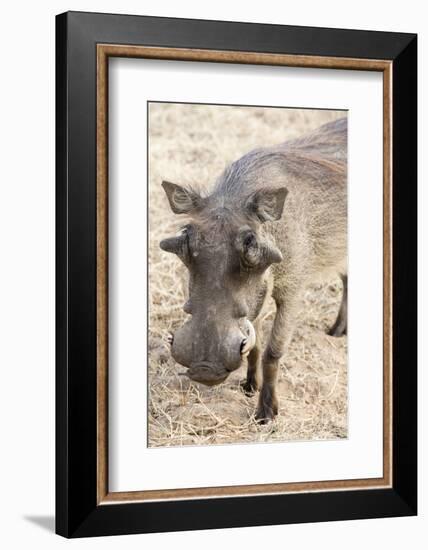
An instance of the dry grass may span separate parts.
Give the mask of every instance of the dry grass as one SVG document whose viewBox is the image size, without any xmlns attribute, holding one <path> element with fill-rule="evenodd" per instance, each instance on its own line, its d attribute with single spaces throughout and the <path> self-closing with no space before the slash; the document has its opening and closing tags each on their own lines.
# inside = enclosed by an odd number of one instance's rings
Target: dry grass
<svg viewBox="0 0 428 550">
<path fill-rule="evenodd" d="M 301 314 L 291 346 L 281 362 L 279 381 L 280 413 L 274 422 L 266 426 L 259 426 L 253 418 L 258 396 L 248 397 L 240 390 L 239 381 L 245 377 L 244 367 L 235 372 L 221 385 L 209 388 L 190 381 L 178 373 L 184 370 L 172 360 L 166 341 L 166 333 L 177 329 L 187 316 L 181 308 L 186 300 L 186 273 L 178 258 L 159 250 L 159 240 L 175 233 L 180 222 L 170 211 L 160 183 L 164 179 L 183 184 L 209 185 L 228 163 L 255 147 L 276 144 L 311 130 L 324 123 L 343 116 L 342 112 L 165 104 L 150 105 L 149 143 L 150 181 L 149 293 L 150 297 L 149 328 L 149 446 L 201 445 L 269 441 L 334 439 L 347 437 L 347 339 L 328 337 L 324 331 L 334 322 L 341 300 L 341 284 L 339 280 L 309 288 L 302 303 Z M 265 340 L 274 315 L 273 302 L 266 314 L 264 333 Z"/>
</svg>

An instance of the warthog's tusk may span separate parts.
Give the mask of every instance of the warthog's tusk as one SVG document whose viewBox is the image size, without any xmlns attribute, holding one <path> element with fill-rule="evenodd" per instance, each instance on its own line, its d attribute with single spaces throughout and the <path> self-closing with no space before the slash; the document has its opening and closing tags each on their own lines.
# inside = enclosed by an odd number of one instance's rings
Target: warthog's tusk
<svg viewBox="0 0 428 550">
<path fill-rule="evenodd" d="M 247 338 L 245 338 L 245 342 L 243 347 L 241 351 L 241 356 L 246 357 L 255 345 L 256 339 L 255 329 L 250 321 L 246 320 L 246 322 Z"/>
</svg>

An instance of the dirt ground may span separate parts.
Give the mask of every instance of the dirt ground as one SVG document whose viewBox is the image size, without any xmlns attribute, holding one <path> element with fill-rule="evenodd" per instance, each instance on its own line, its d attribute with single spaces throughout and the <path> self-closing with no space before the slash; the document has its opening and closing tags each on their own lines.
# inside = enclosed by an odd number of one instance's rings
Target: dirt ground
<svg viewBox="0 0 428 550">
<path fill-rule="evenodd" d="M 160 250 L 159 241 L 175 234 L 182 221 L 170 211 L 161 183 L 164 179 L 184 185 L 209 186 L 226 165 L 256 147 L 273 145 L 295 137 L 342 116 L 344 112 L 289 109 L 256 108 L 152 103 L 149 108 L 149 401 L 149 447 L 297 440 L 323 440 L 347 437 L 347 337 L 333 338 L 324 333 L 335 320 L 341 300 L 341 283 L 339 279 L 309 288 L 302 303 L 300 318 L 290 348 L 281 361 L 279 380 L 280 411 L 277 420 L 266 426 L 261 426 L 253 419 L 258 396 L 246 397 L 238 383 L 245 377 L 246 369 L 242 367 L 230 375 L 223 384 L 209 388 L 178 375 L 185 369 L 171 359 L 166 337 L 168 332 L 179 328 L 187 316 L 181 309 L 186 300 L 186 272 L 180 261 L 173 255 Z M 275 310 L 272 302 L 264 320 L 264 341 L 268 334 Z"/>
</svg>

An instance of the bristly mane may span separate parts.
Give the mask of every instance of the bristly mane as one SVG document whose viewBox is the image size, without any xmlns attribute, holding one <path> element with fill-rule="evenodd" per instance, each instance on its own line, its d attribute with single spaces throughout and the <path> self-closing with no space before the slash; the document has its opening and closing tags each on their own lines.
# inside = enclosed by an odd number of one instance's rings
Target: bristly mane
<svg viewBox="0 0 428 550">
<path fill-rule="evenodd" d="M 288 141 L 275 147 L 258 148 L 248 153 L 227 167 L 214 186 L 213 196 L 243 197 L 250 192 L 252 187 L 265 183 L 265 179 L 271 174 L 279 173 L 308 178 L 321 183 L 328 182 L 332 184 L 342 181 L 347 169 L 347 119 L 343 118 L 323 125 L 318 130 L 298 139 Z"/>
</svg>

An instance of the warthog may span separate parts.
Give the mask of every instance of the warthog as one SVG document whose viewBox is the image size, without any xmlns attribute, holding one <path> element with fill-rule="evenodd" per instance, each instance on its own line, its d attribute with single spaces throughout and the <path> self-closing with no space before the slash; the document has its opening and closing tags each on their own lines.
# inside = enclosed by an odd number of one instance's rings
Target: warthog
<svg viewBox="0 0 428 550">
<path fill-rule="evenodd" d="M 347 275 L 347 118 L 326 124 L 307 136 L 275 146 L 253 150 L 228 166 L 216 181 L 211 193 L 203 195 L 195 190 L 164 181 L 162 184 L 173 213 L 187 215 L 187 221 L 179 235 L 164 240 L 159 244 L 163 250 L 176 254 L 187 267 L 189 274 L 189 298 L 183 309 L 192 317 L 170 337 L 172 358 L 188 369 L 186 373 L 190 379 L 208 385 L 220 384 L 248 358 L 247 376 L 243 383 L 244 390 L 249 393 L 260 389 L 256 418 L 262 423 L 272 419 L 278 412 L 277 382 L 279 362 L 292 338 L 303 291 L 316 280 L 328 280 L 339 275 L 343 282 L 343 297 L 337 319 L 330 331 L 331 335 L 340 336 L 346 332 Z M 265 351 L 261 353 L 259 331 L 264 306 L 271 295 L 276 303 L 276 314 Z"/>
</svg>

